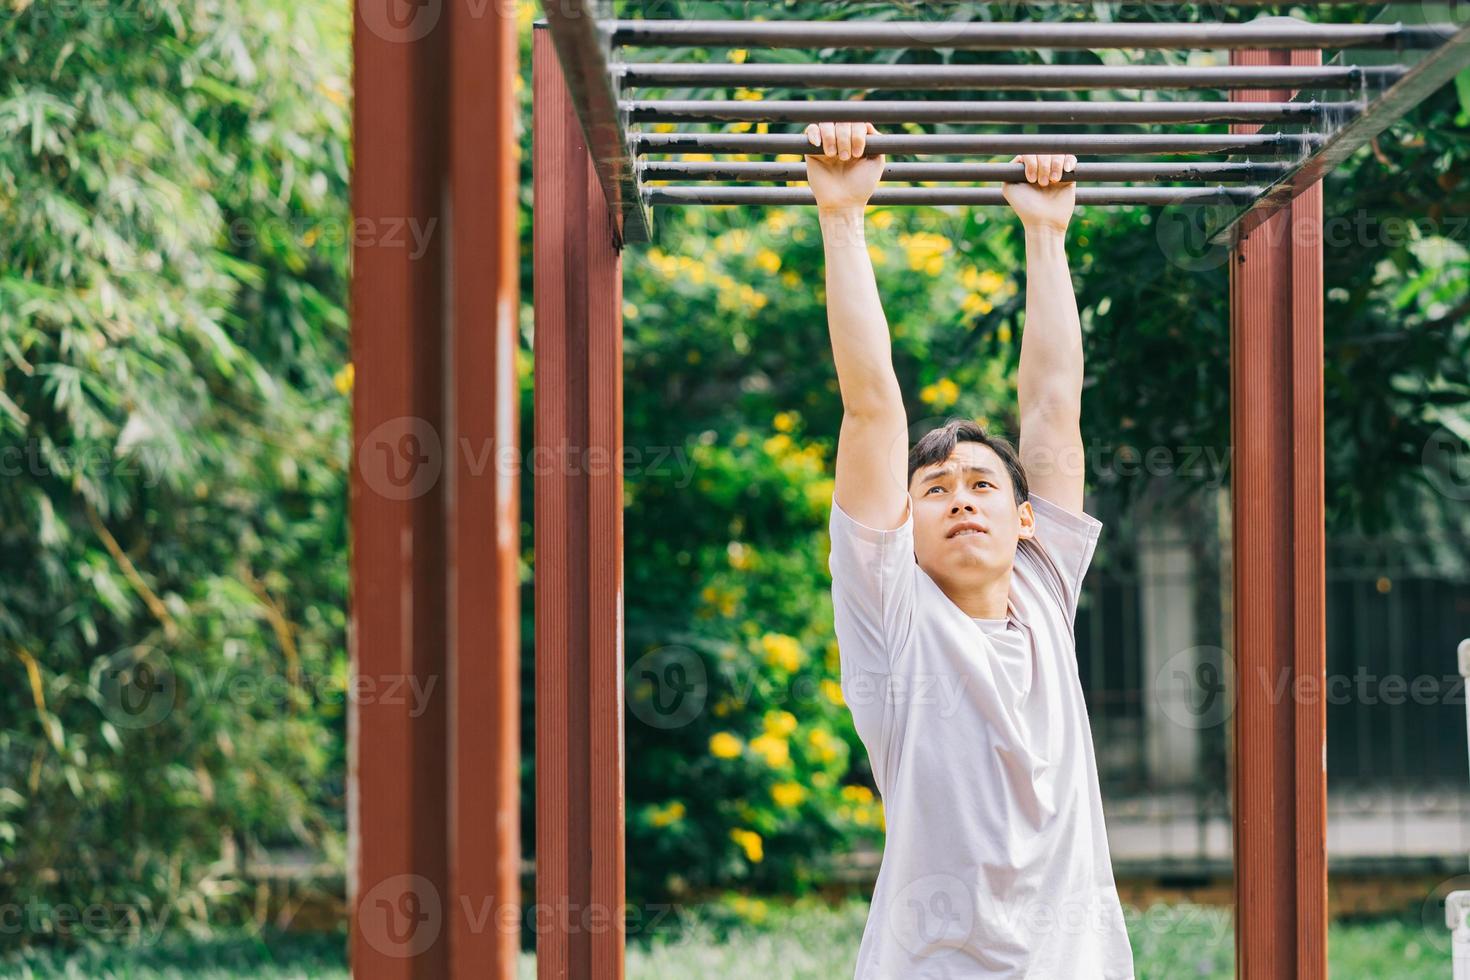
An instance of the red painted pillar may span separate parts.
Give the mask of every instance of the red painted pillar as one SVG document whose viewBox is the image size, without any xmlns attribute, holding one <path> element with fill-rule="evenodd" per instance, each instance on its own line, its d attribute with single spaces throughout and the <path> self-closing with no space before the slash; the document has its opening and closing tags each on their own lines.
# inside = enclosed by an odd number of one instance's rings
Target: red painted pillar
<svg viewBox="0 0 1470 980">
<path fill-rule="evenodd" d="M 538 975 L 547 980 L 616 980 L 623 976 L 624 934 L 622 534 L 622 313 L 621 263 L 613 224 L 549 34 L 538 28 L 534 48 L 535 341 L 536 621 L 536 732 Z"/>
<path fill-rule="evenodd" d="M 1323 477 L 1323 365 L 1322 190 L 1319 183 L 1250 234 L 1231 257 L 1231 339 L 1233 475 L 1233 610 L 1236 681 L 1233 776 L 1237 976 L 1252 980 L 1325 980 L 1327 937 L 1324 492 Z M 1249 65 L 1320 64 L 1320 52 L 1236 52 L 1233 63 Z M 1233 95 L 1243 101 L 1287 100 L 1293 93 L 1253 91 Z"/>
<path fill-rule="evenodd" d="M 490 5 L 475 14 L 460 5 L 419 4 L 406 11 L 396 0 L 364 0 L 355 5 L 352 344 L 355 379 L 353 407 L 350 764 L 349 779 L 351 962 L 355 978 L 513 978 L 519 938 L 518 904 L 518 531 L 515 457 L 516 217 L 514 138 L 515 4 Z"/>
</svg>

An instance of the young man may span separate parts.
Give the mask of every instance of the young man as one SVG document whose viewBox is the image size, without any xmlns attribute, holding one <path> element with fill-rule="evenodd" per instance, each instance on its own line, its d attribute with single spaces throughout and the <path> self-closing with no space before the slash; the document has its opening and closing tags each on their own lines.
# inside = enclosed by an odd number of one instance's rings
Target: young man
<svg viewBox="0 0 1470 980">
<path fill-rule="evenodd" d="M 888 332 L 864 236 L 864 209 L 881 176 L 884 157 L 864 155 L 871 124 L 823 123 L 809 126 L 807 168 L 823 227 L 830 334 L 844 408 L 837 454 L 830 566 L 843 689 L 884 802 L 887 831 L 882 863 L 858 956 L 855 980 L 924 980 L 1007 977 L 1125 980 L 1134 976 L 1132 955 L 1111 868 L 1091 735 L 1076 662 L 1073 626 L 1080 588 L 1102 525 L 1084 512 L 1083 459 L 1079 420 L 1083 367 L 1079 319 L 1065 252 L 1065 235 L 1074 205 L 1074 186 L 1060 178 L 1076 164 L 1073 156 L 1022 156 L 1028 183 L 1006 185 L 1005 194 L 1025 228 L 1028 291 L 1019 373 L 1020 457 L 1005 441 L 962 419 L 929 432 L 910 450 L 904 406 L 892 364 Z"/>
</svg>

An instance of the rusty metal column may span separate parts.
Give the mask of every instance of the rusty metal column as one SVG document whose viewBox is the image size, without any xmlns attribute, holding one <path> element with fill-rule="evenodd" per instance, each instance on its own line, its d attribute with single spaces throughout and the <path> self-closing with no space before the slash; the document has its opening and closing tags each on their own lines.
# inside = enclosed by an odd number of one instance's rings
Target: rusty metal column
<svg viewBox="0 0 1470 980">
<path fill-rule="evenodd" d="M 1327 909 L 1325 719 L 1325 603 L 1322 336 L 1322 194 L 1320 183 L 1254 231 L 1238 247 L 1231 261 L 1231 329 L 1234 575 L 1233 605 L 1236 678 L 1233 773 L 1237 976 L 1250 980 L 1324 980 L 1326 976 Z M 1320 65 L 1320 52 L 1244 52 L 1234 53 L 1233 63 L 1255 65 Z M 1291 92 L 1242 91 L 1231 96 L 1241 101 L 1282 101 Z"/>
<path fill-rule="evenodd" d="M 466 20 L 458 5 L 419 4 L 405 15 L 397 0 L 365 0 L 355 5 L 352 335 L 354 452 L 351 483 L 352 577 L 350 642 L 354 673 L 349 716 L 350 958 L 355 978 L 513 978 L 519 940 L 518 891 L 518 646 L 516 474 L 495 464 L 515 440 L 516 172 L 513 129 L 514 5 L 493 5 Z"/>
<path fill-rule="evenodd" d="M 515 1 L 476 8 L 474 4 L 447 3 L 445 28 L 450 31 L 447 225 L 450 259 L 447 355 L 452 411 L 446 436 L 448 496 L 449 764 L 448 838 L 451 858 L 448 892 L 455 906 L 448 910 L 452 980 L 514 980 L 520 947 L 520 672 L 518 386 L 516 359 L 519 337 L 519 175 L 516 83 L 520 56 Z"/>
<path fill-rule="evenodd" d="M 623 976 L 624 916 L 622 604 L 622 265 L 611 218 L 550 37 L 538 28 L 534 45 L 535 343 L 535 446 L 531 458 L 536 484 L 536 811 L 538 976 L 550 980 L 616 980 Z"/>
</svg>

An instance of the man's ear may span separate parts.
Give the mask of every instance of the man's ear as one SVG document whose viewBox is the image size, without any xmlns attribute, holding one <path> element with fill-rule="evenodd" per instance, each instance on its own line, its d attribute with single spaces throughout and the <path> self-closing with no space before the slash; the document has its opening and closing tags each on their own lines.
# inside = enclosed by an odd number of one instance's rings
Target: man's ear
<svg viewBox="0 0 1470 980">
<path fill-rule="evenodd" d="M 1036 528 L 1036 521 L 1033 507 L 1028 500 L 1019 505 L 1018 512 L 1020 519 L 1020 531 L 1019 538 L 1024 539 L 1030 539 L 1034 537 Z"/>
</svg>

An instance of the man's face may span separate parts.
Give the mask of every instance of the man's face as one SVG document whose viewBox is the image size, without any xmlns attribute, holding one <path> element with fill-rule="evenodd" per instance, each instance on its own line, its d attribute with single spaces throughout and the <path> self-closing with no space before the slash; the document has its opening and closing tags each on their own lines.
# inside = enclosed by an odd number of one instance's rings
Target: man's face
<svg viewBox="0 0 1470 980">
<path fill-rule="evenodd" d="M 1030 503 L 1016 504 L 1013 483 L 1001 458 L 988 446 L 974 442 L 960 442 L 946 461 L 916 470 L 909 488 L 913 504 L 916 560 L 922 569 L 947 590 L 991 582 L 1011 568 L 1019 540 L 1034 535 L 1034 517 Z"/>
</svg>

